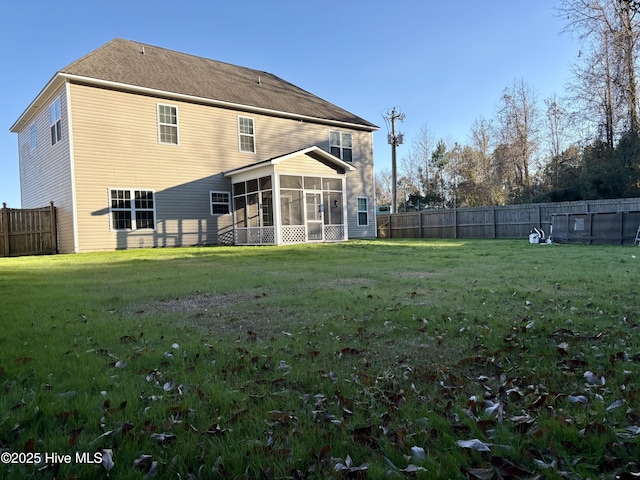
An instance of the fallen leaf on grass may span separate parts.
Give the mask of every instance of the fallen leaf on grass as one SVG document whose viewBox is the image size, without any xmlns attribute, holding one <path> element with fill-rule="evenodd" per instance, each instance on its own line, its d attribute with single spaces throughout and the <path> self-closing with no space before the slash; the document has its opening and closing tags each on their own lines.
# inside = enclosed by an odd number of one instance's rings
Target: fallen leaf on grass
<svg viewBox="0 0 640 480">
<path fill-rule="evenodd" d="M 640 472 L 624 472 L 614 477 L 618 480 L 627 480 L 640 479 Z"/>
<path fill-rule="evenodd" d="M 477 439 L 473 439 L 469 440 L 459 440 L 455 443 L 462 448 L 473 449 L 471 450 L 491 452 L 490 447 L 493 445 L 481 441 Z"/>
<path fill-rule="evenodd" d="M 175 386 L 175 384 L 174 380 L 168 380 L 163 386 L 163 390 L 167 392 L 169 392 L 173 390 Z"/>
<path fill-rule="evenodd" d="M 101 450 L 102 454 L 102 460 L 101 464 L 105 469 L 108 473 L 114 466 L 113 457 L 113 453 L 112 449 L 103 449 Z"/>
<path fill-rule="evenodd" d="M 157 473 L 158 461 L 153 461 L 147 473 L 144 477 L 144 479 L 152 478 L 156 477 Z"/>
<path fill-rule="evenodd" d="M 626 402 L 622 399 L 620 399 L 618 400 L 613 402 L 612 404 L 607 407 L 606 411 L 611 411 L 620 407 L 624 406 Z"/>
<path fill-rule="evenodd" d="M 177 440 L 177 436 L 174 434 L 164 433 L 160 434 L 154 433 L 150 436 L 155 440 L 156 440 L 159 444 L 164 445 L 172 443 Z"/>
<path fill-rule="evenodd" d="M 415 464 L 410 464 L 404 469 L 400 469 L 399 471 L 409 475 L 414 475 L 421 472 L 427 472 L 427 471 L 424 467 L 413 465 Z"/>
<path fill-rule="evenodd" d="M 570 403 L 577 403 L 588 404 L 588 399 L 583 395 L 569 395 L 568 394 L 567 399 Z"/>
<path fill-rule="evenodd" d="M 68 443 L 69 446 L 72 447 L 77 444 L 78 436 L 82 431 L 83 427 L 78 427 L 80 428 L 73 429 L 70 433 L 70 437 Z"/>
<path fill-rule="evenodd" d="M 138 458 L 133 461 L 133 467 L 139 469 L 144 469 L 148 467 L 151 463 L 152 459 L 152 455 L 146 454 L 141 454 Z"/>
<path fill-rule="evenodd" d="M 355 476 L 358 478 L 366 478 L 368 467 L 366 463 L 364 463 L 359 466 L 354 466 L 350 455 L 347 456 L 343 463 L 338 461 L 334 466 L 334 470 L 339 473 L 347 475 L 348 477 Z"/>
<path fill-rule="evenodd" d="M 603 376 L 599 376 L 590 371 L 586 371 L 583 375 L 585 379 L 589 385 L 598 386 L 604 386 L 605 384 L 605 377 Z"/>
<path fill-rule="evenodd" d="M 604 433 L 607 431 L 607 427 L 603 424 L 598 422 L 593 422 L 585 426 L 585 428 L 579 431 L 580 435 L 584 436 L 591 435 L 599 435 Z"/>
<path fill-rule="evenodd" d="M 505 458 L 501 457 L 494 456 L 491 460 L 493 466 L 497 471 L 500 478 L 527 478 L 531 477 L 531 473 L 515 465 L 511 462 Z"/>
<path fill-rule="evenodd" d="M 562 355 L 567 355 L 568 353 L 568 347 L 569 349 L 568 343 L 564 342 L 561 342 L 561 343 L 557 345 L 558 353 Z"/>
<path fill-rule="evenodd" d="M 25 444 L 23 447 L 23 451 L 29 453 L 31 453 L 35 452 L 35 442 L 33 438 L 30 438 Z"/>
<path fill-rule="evenodd" d="M 412 447 L 411 448 L 411 456 L 416 459 L 418 460 L 422 460 L 426 459 L 426 453 L 424 449 L 424 448 L 416 446 Z"/>
<path fill-rule="evenodd" d="M 495 474 L 494 469 L 486 468 L 466 468 L 461 468 L 461 472 L 471 479 L 484 480 L 490 480 L 494 478 Z"/>
</svg>

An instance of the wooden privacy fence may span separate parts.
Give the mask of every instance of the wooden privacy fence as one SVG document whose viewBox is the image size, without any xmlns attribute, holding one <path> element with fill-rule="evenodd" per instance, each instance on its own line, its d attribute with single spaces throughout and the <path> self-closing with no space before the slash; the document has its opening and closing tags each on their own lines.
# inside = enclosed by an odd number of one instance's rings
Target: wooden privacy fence
<svg viewBox="0 0 640 480">
<path fill-rule="evenodd" d="M 633 245 L 640 223 L 640 211 L 632 211 L 630 212 L 607 212 L 580 214 L 556 214 L 552 215 L 553 227 L 553 241 L 559 243 L 607 244 L 622 244 Z"/>
<path fill-rule="evenodd" d="M 553 215 L 570 214 L 617 213 L 621 212 L 640 211 L 640 198 L 621 199 L 512 205 L 507 206 L 477 207 L 450 209 L 426 210 L 417 212 L 377 215 L 377 233 L 379 238 L 444 238 L 527 239 L 532 228 L 542 229 L 548 236 Z"/>
<path fill-rule="evenodd" d="M 52 201 L 48 207 L 33 209 L 9 209 L 4 202 L 0 217 L 0 256 L 9 256 L 51 254 L 57 253 L 57 233 L 56 210 Z"/>
</svg>

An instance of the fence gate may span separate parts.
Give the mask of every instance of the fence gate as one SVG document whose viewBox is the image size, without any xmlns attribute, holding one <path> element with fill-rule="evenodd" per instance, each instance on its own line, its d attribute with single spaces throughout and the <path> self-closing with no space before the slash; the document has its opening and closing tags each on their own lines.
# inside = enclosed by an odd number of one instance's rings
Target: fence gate
<svg viewBox="0 0 640 480">
<path fill-rule="evenodd" d="M 57 233 L 56 210 L 52 201 L 48 207 L 33 209 L 9 209 L 4 202 L 0 217 L 0 256 L 38 255 L 43 254 L 57 254 Z"/>
</svg>

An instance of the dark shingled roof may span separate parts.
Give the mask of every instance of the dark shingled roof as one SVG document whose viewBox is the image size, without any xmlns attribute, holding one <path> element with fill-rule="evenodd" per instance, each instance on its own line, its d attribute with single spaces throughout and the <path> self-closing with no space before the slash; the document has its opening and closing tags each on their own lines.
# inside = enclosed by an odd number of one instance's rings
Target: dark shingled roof
<svg viewBox="0 0 640 480">
<path fill-rule="evenodd" d="M 283 80 L 273 74 L 122 39 L 114 39 L 64 68 L 60 73 L 146 88 L 155 90 L 273 111 L 357 125 L 369 130 L 377 127 L 363 119 Z"/>
</svg>

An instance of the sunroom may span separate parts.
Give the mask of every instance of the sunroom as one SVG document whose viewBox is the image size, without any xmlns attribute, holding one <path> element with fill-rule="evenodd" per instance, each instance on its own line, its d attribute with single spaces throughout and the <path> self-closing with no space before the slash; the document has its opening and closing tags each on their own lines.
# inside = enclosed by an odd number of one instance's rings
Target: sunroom
<svg viewBox="0 0 640 480">
<path fill-rule="evenodd" d="M 306 149 L 225 172 L 225 176 L 230 177 L 232 185 L 233 205 L 234 241 L 235 245 L 276 245 L 297 243 L 342 241 L 348 239 L 347 214 L 346 173 L 356 169 L 352 166 L 318 147 L 311 147 Z"/>
</svg>

